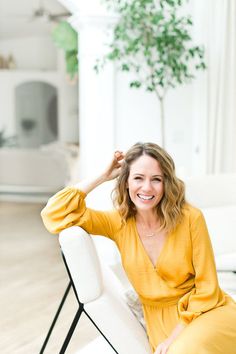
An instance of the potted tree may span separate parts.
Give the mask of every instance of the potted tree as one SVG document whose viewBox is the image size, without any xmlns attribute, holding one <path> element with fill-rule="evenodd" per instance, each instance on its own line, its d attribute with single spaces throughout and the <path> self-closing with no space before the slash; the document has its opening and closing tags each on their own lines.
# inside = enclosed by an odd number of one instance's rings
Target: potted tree
<svg viewBox="0 0 236 354">
<path fill-rule="evenodd" d="M 70 77 L 70 80 L 74 78 L 78 71 L 78 35 L 77 33 L 67 21 L 60 21 L 57 25 L 53 30 L 52 33 L 52 37 L 54 42 L 57 46 L 58 47 L 64 50 L 66 65 L 66 70 Z"/>
<path fill-rule="evenodd" d="M 134 73 L 134 78 L 130 82 L 130 87 L 138 88 L 142 87 L 146 90 L 155 94 L 160 103 L 160 115 L 162 146 L 165 147 L 165 116 L 164 101 L 168 90 L 184 83 L 189 82 L 195 77 L 194 74 L 197 70 L 204 70 L 206 67 L 204 60 L 204 51 L 203 47 L 192 44 L 191 29 L 193 23 L 190 16 L 183 15 L 179 14 L 185 0 L 113 0 L 115 1 L 104 0 L 112 11 L 117 14 L 118 19 L 113 31 L 113 38 L 109 46 L 108 52 L 102 59 L 98 59 L 94 69 L 98 72 L 109 61 L 113 61 L 117 63 L 118 70 Z"/>
</svg>

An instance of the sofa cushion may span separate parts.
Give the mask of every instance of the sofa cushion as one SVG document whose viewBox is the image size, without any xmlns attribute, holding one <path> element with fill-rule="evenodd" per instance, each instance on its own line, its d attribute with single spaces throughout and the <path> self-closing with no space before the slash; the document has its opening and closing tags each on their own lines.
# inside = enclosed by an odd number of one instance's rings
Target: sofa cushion
<svg viewBox="0 0 236 354">
<path fill-rule="evenodd" d="M 236 173 L 227 174 L 210 174 L 198 176 L 193 176 L 184 179 L 186 187 L 186 197 L 189 202 L 196 206 L 200 208 L 219 207 L 230 205 L 236 205 Z"/>
<path fill-rule="evenodd" d="M 131 310 L 142 326 L 146 329 L 146 325 L 144 319 L 143 311 L 142 310 L 142 306 L 138 296 L 136 292 L 131 288 L 127 290 L 126 289 L 124 296 L 125 294 L 125 300 Z"/>
<path fill-rule="evenodd" d="M 218 278 L 220 287 L 227 293 L 233 297 L 235 300 L 236 296 L 236 274 L 232 272 L 218 272 Z"/>
<path fill-rule="evenodd" d="M 65 186 L 70 176 L 70 172 L 68 162 L 65 156 L 61 152 L 51 151 L 42 151 L 36 148 L 32 149 L 8 148 L 0 148 L 0 191 L 7 192 L 12 192 L 20 191 L 33 193 L 31 191 L 40 192 L 49 192 L 54 193 Z"/>
<path fill-rule="evenodd" d="M 229 253 L 227 254 L 222 254 L 216 255 L 216 262 L 217 270 L 219 271 L 223 271 L 227 272 L 231 271 L 236 272 L 236 253 Z"/>
<path fill-rule="evenodd" d="M 76 351 L 75 354 L 90 354 L 94 353 L 99 354 L 114 354 L 114 350 L 113 350 L 102 336 L 98 336 L 92 340 L 87 344 L 81 348 Z"/>
</svg>

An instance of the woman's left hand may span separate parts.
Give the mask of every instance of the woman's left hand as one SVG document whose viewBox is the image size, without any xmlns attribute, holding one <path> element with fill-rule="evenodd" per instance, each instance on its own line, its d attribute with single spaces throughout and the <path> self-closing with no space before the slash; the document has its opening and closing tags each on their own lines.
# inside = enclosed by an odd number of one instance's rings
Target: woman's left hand
<svg viewBox="0 0 236 354">
<path fill-rule="evenodd" d="M 166 354 L 168 353 L 168 349 L 171 344 L 173 340 L 172 341 L 170 337 L 168 338 L 164 341 L 159 344 L 154 353 L 155 354 Z"/>
<path fill-rule="evenodd" d="M 168 350 L 173 341 L 176 339 L 186 326 L 181 323 L 179 323 L 174 329 L 169 337 L 164 341 L 159 344 L 156 349 L 154 353 L 155 354 L 164 354 L 168 353 Z"/>
</svg>

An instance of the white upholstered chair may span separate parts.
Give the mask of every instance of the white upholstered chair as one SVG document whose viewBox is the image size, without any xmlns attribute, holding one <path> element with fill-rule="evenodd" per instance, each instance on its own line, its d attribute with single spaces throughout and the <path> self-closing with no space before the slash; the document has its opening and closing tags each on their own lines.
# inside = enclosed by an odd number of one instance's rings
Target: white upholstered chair
<svg viewBox="0 0 236 354">
<path fill-rule="evenodd" d="M 79 227 L 75 226 L 65 230 L 60 233 L 59 241 L 66 265 L 73 287 L 79 305 L 78 312 L 83 312 L 91 319 L 93 323 L 109 343 L 114 353 L 125 354 L 131 353 L 140 354 L 146 354 L 151 353 L 145 330 L 131 311 L 126 302 L 124 295 L 124 289 L 120 281 L 109 267 L 104 263 L 99 260 L 95 246 L 92 237 Z M 79 313 L 77 319 L 79 320 Z"/>
</svg>

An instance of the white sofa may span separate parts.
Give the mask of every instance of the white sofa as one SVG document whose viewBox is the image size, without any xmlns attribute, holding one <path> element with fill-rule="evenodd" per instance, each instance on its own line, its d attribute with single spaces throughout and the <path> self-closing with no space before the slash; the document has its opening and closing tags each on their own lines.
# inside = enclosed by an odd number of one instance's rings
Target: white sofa
<svg viewBox="0 0 236 354">
<path fill-rule="evenodd" d="M 59 150 L 39 149 L 34 148 L 30 149 L 18 148 L 10 148 L 4 147 L 0 149 L 0 195 L 1 199 L 16 199 L 21 196 L 26 199 L 32 197 L 43 202 L 46 201 L 53 194 L 64 187 L 68 183 L 70 176 L 70 171 L 67 154 Z"/>
<path fill-rule="evenodd" d="M 220 175 L 210 175 L 190 178 L 185 180 L 186 186 L 186 194 L 187 200 L 202 210 L 206 220 L 211 238 L 216 258 L 216 262 L 218 271 L 236 271 L 236 174 L 222 174 Z"/>
<path fill-rule="evenodd" d="M 119 354 L 125 354 L 129 353 L 144 354 L 151 353 L 144 329 L 132 313 L 127 305 L 124 295 L 124 290 L 118 280 L 107 267 L 103 261 L 99 260 L 93 240 L 88 234 L 78 227 L 73 227 L 61 232 L 59 239 L 62 251 L 64 255 L 72 278 L 74 283 L 76 292 L 85 309 L 115 348 Z M 236 270 L 236 179 L 236 175 L 220 175 L 186 178 L 186 188 L 187 200 L 202 210 L 206 218 L 216 257 L 217 268 L 219 272 L 220 286 L 236 298 L 236 274 L 232 272 Z M 103 354 L 107 353 L 107 346 L 99 349 L 97 341 L 78 351 L 78 354 L 85 354 L 95 352 Z M 113 349 L 108 353 L 114 353 Z"/>
</svg>

